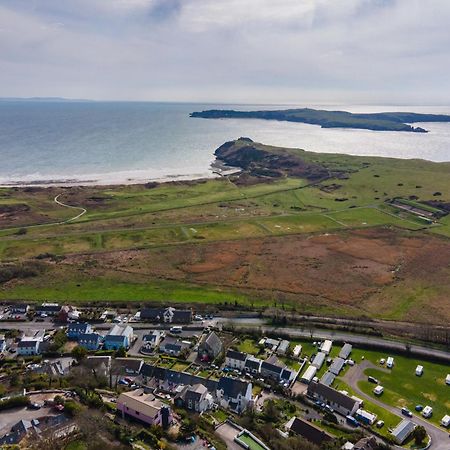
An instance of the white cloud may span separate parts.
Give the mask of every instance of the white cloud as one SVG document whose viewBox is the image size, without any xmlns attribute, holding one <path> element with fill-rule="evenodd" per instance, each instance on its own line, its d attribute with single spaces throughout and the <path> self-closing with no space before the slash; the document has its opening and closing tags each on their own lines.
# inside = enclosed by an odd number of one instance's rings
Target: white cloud
<svg viewBox="0 0 450 450">
<path fill-rule="evenodd" d="M 450 2 L 445 0 L 300 0 L 57 0 L 0 0 L 0 95 L 26 96 L 37 95 L 75 96 L 98 98 L 273 102 L 351 101 L 450 102 L 450 81 L 447 75 L 450 68 Z"/>
</svg>

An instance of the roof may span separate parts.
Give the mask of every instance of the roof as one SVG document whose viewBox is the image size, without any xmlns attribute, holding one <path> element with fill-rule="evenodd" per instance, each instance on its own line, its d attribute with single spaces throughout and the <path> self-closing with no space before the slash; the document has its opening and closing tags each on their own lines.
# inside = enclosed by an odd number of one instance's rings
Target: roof
<svg viewBox="0 0 450 450">
<path fill-rule="evenodd" d="M 196 384 L 193 386 L 188 386 L 185 393 L 184 397 L 185 401 L 191 400 L 195 402 L 201 400 L 202 396 L 206 394 L 208 390 L 204 385 L 200 384 Z"/>
<path fill-rule="evenodd" d="M 371 437 L 366 437 L 361 439 L 357 442 L 355 444 L 353 448 L 353 450 L 376 450 L 377 446 L 377 442 L 375 437 L 373 436 L 369 436 Z"/>
<path fill-rule="evenodd" d="M 61 310 L 61 306 L 59 304 L 55 303 L 43 303 L 43 304 L 37 307 L 36 310 L 39 311 L 54 312 L 58 312 Z"/>
<path fill-rule="evenodd" d="M 301 379 L 311 381 L 312 379 L 315 375 L 317 371 L 317 367 L 311 365 L 310 364 L 301 377 Z"/>
<path fill-rule="evenodd" d="M 135 372 L 139 372 L 143 363 L 143 359 L 134 358 L 122 357 L 118 357 L 120 358 L 115 358 L 115 360 L 116 364 L 126 369 L 131 370 Z"/>
<path fill-rule="evenodd" d="M 228 358 L 237 360 L 241 361 L 245 361 L 247 359 L 247 355 L 248 354 L 233 350 L 231 350 L 231 349 L 227 351 L 226 356 Z"/>
<path fill-rule="evenodd" d="M 85 331 L 91 327 L 91 325 L 87 323 L 70 323 L 68 326 L 68 331 Z"/>
<path fill-rule="evenodd" d="M 109 331 L 105 338 L 109 339 L 113 336 L 129 336 L 133 334 L 133 329 L 130 325 L 122 326 L 115 324 Z"/>
<path fill-rule="evenodd" d="M 352 345 L 347 343 L 346 342 L 340 351 L 339 356 L 339 357 L 344 359 L 344 360 L 348 358 L 350 356 L 352 349 Z"/>
<path fill-rule="evenodd" d="M 200 341 L 199 348 L 201 349 L 207 347 L 208 347 L 215 353 L 220 353 L 222 349 L 223 345 L 222 342 L 218 336 L 213 330 L 212 332 L 211 332 L 207 335 L 203 335 Z"/>
<path fill-rule="evenodd" d="M 164 332 L 159 330 L 152 330 L 154 331 L 150 334 L 147 334 L 143 336 L 143 341 L 148 342 L 152 342 L 159 338 L 163 336 Z"/>
<path fill-rule="evenodd" d="M 79 337 L 79 341 L 86 341 L 84 340 L 91 341 L 98 341 L 102 338 L 101 337 L 98 333 L 84 333 L 86 334 L 81 334 Z"/>
<path fill-rule="evenodd" d="M 145 415 L 150 417 L 154 417 L 165 405 L 161 401 L 151 394 L 145 394 L 142 389 L 138 389 L 134 391 L 125 392 L 120 395 L 117 401 L 118 404 L 124 404 L 128 407 Z"/>
<path fill-rule="evenodd" d="M 283 367 L 270 363 L 266 361 L 263 361 L 261 365 L 261 369 L 269 371 L 279 375 L 283 371 Z"/>
<path fill-rule="evenodd" d="M 345 360 L 339 357 L 335 357 L 330 367 L 329 371 L 334 374 L 338 376 L 343 367 L 345 362 Z"/>
<path fill-rule="evenodd" d="M 311 364 L 319 368 L 322 366 L 325 360 L 326 356 L 326 354 L 322 352 L 318 352 L 314 358 Z"/>
<path fill-rule="evenodd" d="M 35 347 L 37 346 L 35 345 L 39 345 L 39 341 L 38 340 L 28 339 L 26 340 L 22 340 L 18 343 L 18 347 L 20 348 Z"/>
<path fill-rule="evenodd" d="M 245 367 L 251 369 L 255 370 L 259 370 L 261 365 L 261 361 L 260 359 L 250 356 L 246 358 Z"/>
<path fill-rule="evenodd" d="M 172 313 L 172 322 L 177 323 L 190 323 L 192 319 L 192 310 L 178 310 L 174 308 L 143 308 L 140 313 L 141 319 L 146 320 L 155 320 L 162 321 L 165 313 Z"/>
<path fill-rule="evenodd" d="M 290 342 L 286 340 L 282 340 L 279 344 L 277 350 L 278 351 L 286 352 L 288 350 L 290 343 Z"/>
<path fill-rule="evenodd" d="M 313 382 L 308 385 L 308 395 L 317 395 L 322 397 L 348 410 L 352 410 L 358 402 L 350 397 L 332 388 L 321 383 Z"/>
<path fill-rule="evenodd" d="M 328 371 L 321 377 L 320 382 L 321 383 L 327 386 L 331 386 L 335 379 L 336 375 Z"/>
<path fill-rule="evenodd" d="M 309 441 L 317 445 L 321 445 L 324 441 L 330 441 L 333 439 L 331 435 L 317 427 L 311 423 L 298 417 L 294 417 L 287 425 L 290 431 L 294 433 L 303 437 Z"/>
<path fill-rule="evenodd" d="M 281 379 L 286 380 L 290 380 L 293 374 L 293 371 L 287 368 L 284 368 L 280 376 Z"/>
<path fill-rule="evenodd" d="M 415 424 L 411 421 L 407 419 L 403 419 L 400 423 L 392 432 L 392 434 L 397 441 L 397 442 L 402 443 L 403 443 L 406 438 L 411 434 L 415 427 Z"/>
<path fill-rule="evenodd" d="M 217 386 L 217 390 L 223 390 L 224 396 L 231 398 L 236 398 L 240 395 L 245 396 L 248 388 L 251 384 L 238 379 L 236 379 L 229 377 L 221 377 Z"/>
</svg>

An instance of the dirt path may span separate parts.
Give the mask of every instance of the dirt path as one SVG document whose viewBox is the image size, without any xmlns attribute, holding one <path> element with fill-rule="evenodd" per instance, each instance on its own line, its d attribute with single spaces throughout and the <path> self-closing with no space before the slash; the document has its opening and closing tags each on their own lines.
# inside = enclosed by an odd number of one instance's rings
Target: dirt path
<svg viewBox="0 0 450 450">
<path fill-rule="evenodd" d="M 62 195 L 61 193 L 54 197 L 54 202 L 61 206 L 78 210 L 82 211 L 77 215 L 73 217 L 62 222 L 59 222 L 60 224 L 65 223 L 67 223 L 75 220 L 79 218 L 84 215 L 87 211 L 85 208 L 69 205 L 59 201 L 58 198 Z"/>
<path fill-rule="evenodd" d="M 364 371 L 368 368 L 377 368 L 379 371 L 383 369 L 366 360 L 361 363 L 351 367 L 348 371 L 342 378 L 355 392 L 358 396 L 371 402 L 389 411 L 394 414 L 399 416 L 399 422 L 402 417 L 401 415 L 401 408 L 388 405 L 383 402 L 364 393 L 358 386 L 358 382 L 366 377 Z M 418 416 L 414 415 L 411 420 L 418 425 L 422 425 L 426 430 L 432 441 L 430 449 L 435 450 L 449 450 L 449 438 L 447 433 L 428 421 Z"/>
</svg>

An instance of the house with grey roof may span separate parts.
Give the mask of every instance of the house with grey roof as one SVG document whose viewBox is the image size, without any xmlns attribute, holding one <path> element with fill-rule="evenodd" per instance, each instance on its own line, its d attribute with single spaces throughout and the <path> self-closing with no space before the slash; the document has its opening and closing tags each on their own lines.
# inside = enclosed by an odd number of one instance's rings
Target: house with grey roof
<svg viewBox="0 0 450 450">
<path fill-rule="evenodd" d="M 188 385 L 184 386 L 180 392 L 176 395 L 174 399 L 174 403 L 178 406 L 193 411 L 200 413 L 205 411 L 211 408 L 213 404 L 214 400 L 212 395 L 208 391 L 207 387 L 199 383 L 194 385 Z"/>
<path fill-rule="evenodd" d="M 331 386 L 334 381 L 336 377 L 337 376 L 333 373 L 329 371 L 325 372 L 327 373 L 324 373 L 319 382 L 327 386 Z"/>
<path fill-rule="evenodd" d="M 104 339 L 104 348 L 107 350 L 117 350 L 121 348 L 129 349 L 132 343 L 133 339 L 133 329 L 130 325 L 122 326 L 115 324 L 107 334 Z"/>
<path fill-rule="evenodd" d="M 123 373 L 131 375 L 137 375 L 140 373 L 142 366 L 144 362 L 143 359 L 135 358 L 124 357 L 114 358 L 114 363 L 116 368 L 121 370 Z"/>
<path fill-rule="evenodd" d="M 66 333 L 69 340 L 77 340 L 80 335 L 85 334 L 89 334 L 93 332 L 93 330 L 92 326 L 88 323 L 69 323 L 67 327 L 67 331 Z"/>
<path fill-rule="evenodd" d="M 289 420 L 285 426 L 286 431 L 292 434 L 300 436 L 320 447 L 323 443 L 332 441 L 333 437 L 328 433 L 318 427 L 312 423 L 299 417 L 294 416 Z"/>
<path fill-rule="evenodd" d="M 102 336 L 97 333 L 88 333 L 86 334 L 82 334 L 78 336 L 78 344 L 82 347 L 86 348 L 88 350 L 98 350 L 102 341 Z"/>
<path fill-rule="evenodd" d="M 216 394 L 218 401 L 222 407 L 229 409 L 239 414 L 245 411 L 245 410 L 249 405 L 252 400 L 252 384 L 235 378 L 227 377 L 221 377 L 217 387 Z"/>
<path fill-rule="evenodd" d="M 392 436 L 396 443 L 400 445 L 404 443 L 405 441 L 410 435 L 414 430 L 416 425 L 411 421 L 407 419 L 402 420 L 399 425 L 398 424 L 392 432 Z"/>
<path fill-rule="evenodd" d="M 261 375 L 265 378 L 269 378 L 274 380 L 277 381 L 280 379 L 281 374 L 284 368 L 276 364 L 271 363 L 267 361 L 263 361 L 261 364 Z"/>
<path fill-rule="evenodd" d="M 221 340 L 217 334 L 213 331 L 208 334 L 205 334 L 201 337 L 198 349 L 198 355 L 202 361 L 212 361 L 220 355 L 223 351 L 223 344 Z"/>
<path fill-rule="evenodd" d="M 225 358 L 225 366 L 234 369 L 236 369 L 240 371 L 244 370 L 245 365 L 247 357 L 249 356 L 245 353 L 230 349 L 230 350 L 227 351 Z"/>
<path fill-rule="evenodd" d="M 253 375 L 259 374 L 261 369 L 262 360 L 255 357 L 251 355 L 249 355 L 245 361 L 244 367 L 244 371 Z"/>
<path fill-rule="evenodd" d="M 165 332 L 161 330 L 153 330 L 152 333 L 144 335 L 143 338 L 144 346 L 149 349 L 154 349 L 158 348 L 162 340 L 165 336 Z"/>
<path fill-rule="evenodd" d="M 192 322 L 192 309 L 181 310 L 170 307 L 166 308 L 143 308 L 140 312 L 140 319 L 143 321 L 148 321 L 162 323 L 175 323 L 188 324 Z"/>
<path fill-rule="evenodd" d="M 307 395 L 311 398 L 323 402 L 331 407 L 337 412 L 345 416 L 354 414 L 360 406 L 360 402 L 341 392 L 340 392 L 333 388 L 324 384 L 312 381 L 308 386 Z"/>
<path fill-rule="evenodd" d="M 180 340 L 172 337 L 166 337 L 160 345 L 159 348 L 160 352 L 173 356 L 178 356 L 182 353 L 184 349 L 189 348 L 189 343 Z"/>
</svg>

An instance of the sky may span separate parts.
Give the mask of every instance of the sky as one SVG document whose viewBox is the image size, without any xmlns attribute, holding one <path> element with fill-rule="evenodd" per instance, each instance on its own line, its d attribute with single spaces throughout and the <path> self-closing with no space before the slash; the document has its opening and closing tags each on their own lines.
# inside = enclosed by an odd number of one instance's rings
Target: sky
<svg viewBox="0 0 450 450">
<path fill-rule="evenodd" d="M 0 0 L 0 97 L 61 97 L 106 100 L 178 101 L 195 102 L 324 104 L 450 104 L 450 0 Z"/>
</svg>

